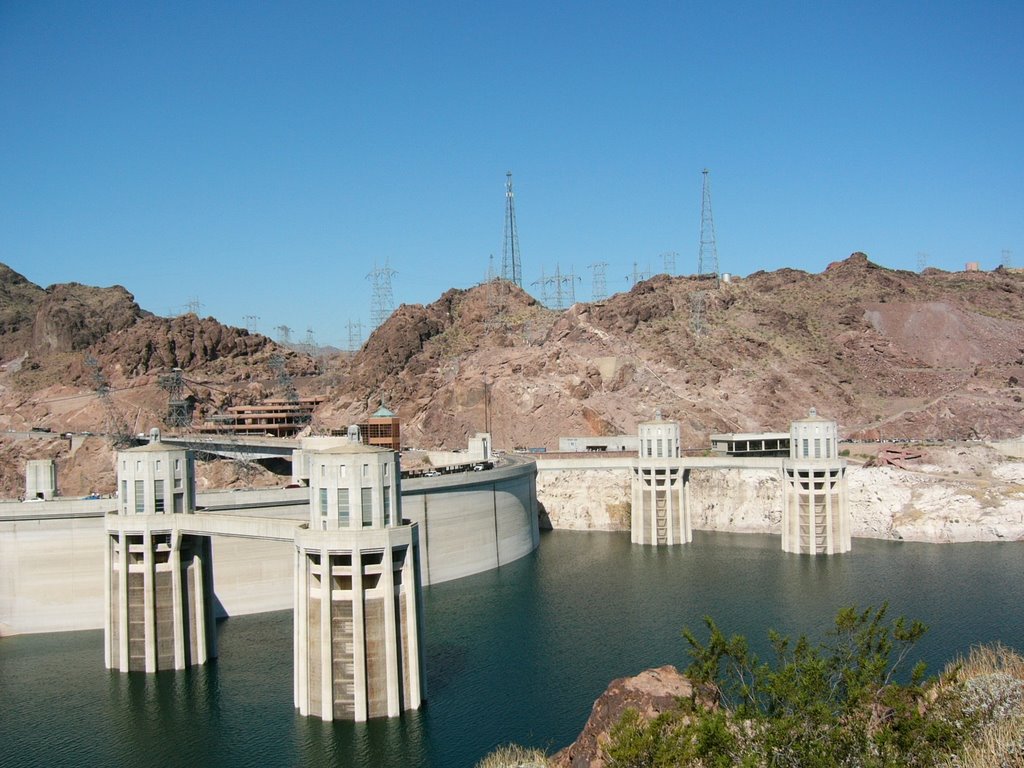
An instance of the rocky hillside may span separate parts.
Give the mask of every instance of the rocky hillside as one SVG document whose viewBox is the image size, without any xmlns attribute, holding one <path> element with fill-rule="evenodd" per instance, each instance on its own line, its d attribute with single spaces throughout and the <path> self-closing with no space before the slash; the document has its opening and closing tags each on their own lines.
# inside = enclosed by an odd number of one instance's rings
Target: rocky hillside
<svg viewBox="0 0 1024 768">
<path fill-rule="evenodd" d="M 308 377 L 319 373 L 319 364 L 308 356 L 282 348 L 266 337 L 191 314 L 172 318 L 158 317 L 140 308 L 123 286 L 100 288 L 69 283 L 42 288 L 0 264 L 0 430 L 19 432 L 44 427 L 56 434 L 66 431 L 104 433 L 113 419 L 136 432 L 162 425 L 167 408 L 167 392 L 159 387 L 159 377 L 176 367 L 183 368 L 188 386 L 185 394 L 195 401 L 198 418 L 236 402 L 253 402 L 279 392 L 280 368 L 270 364 L 277 358 L 284 362 L 284 370 L 293 377 Z M 109 447 L 102 457 L 92 458 L 92 448 L 72 457 L 66 441 L 56 441 L 51 445 L 37 439 L 25 442 L 16 435 L 0 436 L 0 456 L 12 467 L 0 474 L 0 496 L 14 497 L 23 489 L 23 465 L 26 458 L 57 458 L 61 461 L 62 487 L 71 494 L 113 485 Z M 110 390 L 106 404 L 95 393 L 102 384 Z"/>
<path fill-rule="evenodd" d="M 843 435 L 862 438 L 956 438 L 1017 436 L 1024 432 L 1024 274 L 1006 272 L 947 273 L 931 269 L 922 274 L 884 269 L 857 252 L 816 275 L 787 269 L 722 283 L 661 274 L 601 303 L 576 305 L 562 312 L 546 310 L 517 288 L 501 283 L 448 293 L 430 306 L 403 306 L 375 333 L 354 360 L 322 415 L 325 422 L 344 424 L 360 417 L 382 397 L 399 413 L 408 442 L 425 446 L 461 444 L 467 436 L 489 426 L 497 446 L 556 446 L 559 435 L 630 433 L 657 410 L 682 423 L 685 442 L 704 446 L 709 432 L 784 429 L 811 406 L 838 419 Z M 704 331 L 693 332 L 699 312 Z"/>
<path fill-rule="evenodd" d="M 418 447 L 461 446 L 476 431 L 491 431 L 496 447 L 557 447 L 559 436 L 629 433 L 657 412 L 681 422 L 686 445 L 705 446 L 710 432 L 784 429 L 811 406 L 837 419 L 842 435 L 857 438 L 1000 438 L 1024 434 L 1024 274 L 1009 271 L 948 273 L 932 269 L 921 274 L 885 269 L 858 252 L 817 274 L 785 269 L 722 282 L 662 274 L 599 303 L 579 303 L 564 311 L 547 310 L 518 287 L 503 281 L 448 292 L 431 304 L 400 306 L 355 356 L 316 360 L 255 334 L 192 315 L 164 319 L 144 311 L 123 287 L 91 288 L 71 283 L 41 289 L 0 264 L 0 429 L 26 429 L 32 426 L 103 432 L 107 413 L 94 394 L 98 377 L 104 377 L 126 422 L 142 431 L 162 423 L 167 396 L 158 386 L 159 375 L 182 367 L 201 416 L 228 405 L 281 395 L 280 371 L 270 361 L 281 358 L 300 393 L 325 397 L 312 429 L 343 428 L 366 417 L 383 400 L 402 417 L 404 443 Z"/>
</svg>

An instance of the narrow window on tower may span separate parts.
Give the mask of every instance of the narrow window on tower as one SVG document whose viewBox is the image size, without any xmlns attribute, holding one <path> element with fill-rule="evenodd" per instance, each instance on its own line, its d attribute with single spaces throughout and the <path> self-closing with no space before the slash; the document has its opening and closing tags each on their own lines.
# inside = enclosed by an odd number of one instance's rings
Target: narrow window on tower
<svg viewBox="0 0 1024 768">
<path fill-rule="evenodd" d="M 372 488 L 365 487 L 361 489 L 361 504 L 362 526 L 367 527 L 372 526 L 373 519 L 372 508 Z"/>
<path fill-rule="evenodd" d="M 349 496 L 349 488 L 338 488 L 338 512 L 339 526 L 345 528 L 349 526 L 350 515 Z"/>
<path fill-rule="evenodd" d="M 319 498 L 320 512 L 321 516 L 326 516 L 328 513 L 328 490 L 322 487 L 319 491 Z"/>
<path fill-rule="evenodd" d="M 156 479 L 154 485 L 154 511 L 157 513 L 162 513 L 165 511 L 164 500 L 164 481 L 161 479 Z"/>
</svg>

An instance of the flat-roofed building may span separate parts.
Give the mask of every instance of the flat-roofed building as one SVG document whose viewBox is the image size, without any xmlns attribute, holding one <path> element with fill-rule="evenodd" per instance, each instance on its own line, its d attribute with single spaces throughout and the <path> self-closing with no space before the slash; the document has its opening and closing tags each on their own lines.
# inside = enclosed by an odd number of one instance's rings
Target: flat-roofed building
<svg viewBox="0 0 1024 768">
<path fill-rule="evenodd" d="M 741 457 L 745 456 L 760 457 L 786 457 L 790 456 L 790 432 L 767 432 L 765 433 L 732 433 L 712 434 L 710 437 L 713 454 Z"/>
</svg>

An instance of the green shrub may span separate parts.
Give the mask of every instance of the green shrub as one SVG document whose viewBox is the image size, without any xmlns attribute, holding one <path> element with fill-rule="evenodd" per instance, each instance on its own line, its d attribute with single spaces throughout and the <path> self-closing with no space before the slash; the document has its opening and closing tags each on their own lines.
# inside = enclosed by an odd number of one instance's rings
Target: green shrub
<svg viewBox="0 0 1024 768">
<path fill-rule="evenodd" d="M 920 621 L 887 620 L 887 606 L 859 611 L 851 607 L 840 611 L 825 641 L 815 645 L 804 636 L 794 641 L 770 630 L 771 659 L 758 659 L 743 636 L 727 637 L 709 616 L 704 619 L 709 635 L 704 643 L 689 628 L 683 631 L 692 658 L 686 673 L 698 686 L 717 691 L 718 702 L 710 703 L 697 696 L 646 724 L 635 712 L 627 712 L 613 730 L 604 751 L 610 767 L 635 768 L 646 766 L 785 766 L 789 768 L 831 768 L 835 766 L 907 767 L 939 765 L 958 751 L 974 724 L 956 684 L 924 679 L 923 663 L 907 670 L 909 653 L 927 629 Z"/>
</svg>

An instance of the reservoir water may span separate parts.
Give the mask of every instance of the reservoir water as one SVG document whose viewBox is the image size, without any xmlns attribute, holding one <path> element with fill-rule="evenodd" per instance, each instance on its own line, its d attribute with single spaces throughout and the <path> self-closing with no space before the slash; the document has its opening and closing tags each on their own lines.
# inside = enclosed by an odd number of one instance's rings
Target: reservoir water
<svg viewBox="0 0 1024 768">
<path fill-rule="evenodd" d="M 938 545 L 855 540 L 851 554 L 818 559 L 781 553 L 778 536 L 696 532 L 690 546 L 658 549 L 630 544 L 628 533 L 545 533 L 535 554 L 489 573 L 427 588 L 425 596 L 428 697 L 425 708 L 397 719 L 358 724 L 322 722 L 298 716 L 292 705 L 291 612 L 230 618 L 219 624 L 219 659 L 204 668 L 147 675 L 110 672 L 103 668 L 101 631 L 13 637 L 0 640 L 0 752 L 4 766 L 68 765 L 255 766 L 470 766 L 496 746 L 510 741 L 555 750 L 571 742 L 583 726 L 593 702 L 613 678 L 668 663 L 686 666 L 682 627 L 702 628 L 702 615 L 712 615 L 727 633 L 741 632 L 763 647 L 767 627 L 788 634 L 822 635 L 840 606 L 889 604 L 891 614 L 921 619 L 931 627 L 915 654 L 934 672 L 976 643 L 996 641 L 1024 649 L 1024 542 Z"/>
</svg>

